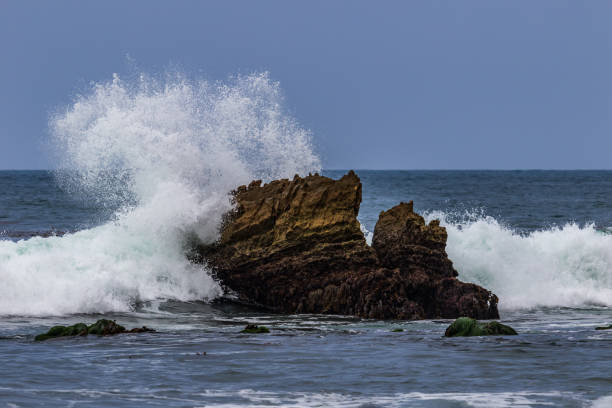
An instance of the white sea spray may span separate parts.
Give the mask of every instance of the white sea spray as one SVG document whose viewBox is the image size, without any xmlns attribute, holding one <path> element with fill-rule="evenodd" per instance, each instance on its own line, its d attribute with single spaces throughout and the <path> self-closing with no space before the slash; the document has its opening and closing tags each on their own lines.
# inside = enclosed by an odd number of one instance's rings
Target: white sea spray
<svg viewBox="0 0 612 408">
<path fill-rule="evenodd" d="M 612 306 L 612 235 L 597 229 L 591 224 L 581 226 L 574 223 L 568 223 L 562 226 L 521 234 L 491 217 L 477 215 L 464 222 L 458 222 L 444 212 L 432 212 L 426 215 L 427 220 L 439 218 L 448 231 L 447 252 L 462 280 L 479 284 L 491 290 L 499 296 L 501 309 L 510 309 L 540 307 L 573 307 Z"/>
<path fill-rule="evenodd" d="M 58 180 L 65 189 L 115 211 L 114 219 L 97 227 L 58 237 L 37 237 L 17 242 L 0 241 L 0 315 L 52 315 L 130 310 L 135 302 L 159 299 L 212 299 L 222 292 L 205 268 L 187 261 L 183 244 L 185 235 L 194 233 L 206 243 L 216 239 L 221 218 L 231 207 L 228 193 L 237 186 L 255 179 L 272 179 L 320 171 L 320 163 L 311 146 L 310 134 L 285 113 L 279 84 L 271 80 L 267 73 L 236 77 L 224 82 L 192 81 L 177 73 L 159 79 L 142 74 L 136 81 L 124 81 L 116 75 L 109 81 L 96 84 L 62 111 L 58 111 L 50 120 L 52 139 L 59 161 Z"/>
</svg>

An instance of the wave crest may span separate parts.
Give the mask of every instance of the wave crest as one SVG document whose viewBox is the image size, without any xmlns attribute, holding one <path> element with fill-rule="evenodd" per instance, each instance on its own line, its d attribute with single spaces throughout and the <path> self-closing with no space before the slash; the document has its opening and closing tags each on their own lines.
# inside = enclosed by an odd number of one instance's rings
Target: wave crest
<svg viewBox="0 0 612 408">
<path fill-rule="evenodd" d="M 441 212 L 431 212 L 425 217 L 429 220 L 439 218 L 448 231 L 447 251 L 459 273 L 460 279 L 481 285 L 491 290 L 500 297 L 500 308 L 565 307 L 612 306 L 612 235 L 596 229 L 594 225 L 580 226 L 574 223 L 526 234 L 520 234 L 491 217 L 475 216 L 464 222 L 458 222 L 454 216 Z"/>
</svg>

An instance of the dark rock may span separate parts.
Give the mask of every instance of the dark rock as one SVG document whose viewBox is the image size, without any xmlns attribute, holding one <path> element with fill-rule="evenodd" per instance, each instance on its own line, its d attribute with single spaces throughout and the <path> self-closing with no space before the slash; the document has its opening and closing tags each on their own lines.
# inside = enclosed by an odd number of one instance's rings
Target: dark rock
<svg viewBox="0 0 612 408">
<path fill-rule="evenodd" d="M 143 326 L 139 328 L 134 328 L 128 331 L 128 333 L 139 333 L 152 332 L 156 332 L 156 330 L 149 328 L 145 326 Z"/>
<path fill-rule="evenodd" d="M 518 333 L 512 328 L 510 326 L 504 325 L 496 321 L 485 323 L 481 323 L 471 318 L 465 317 L 461 317 L 457 319 L 445 330 L 445 337 L 474 336 L 501 335 L 517 335 Z"/>
<path fill-rule="evenodd" d="M 396 329 L 392 329 L 391 332 L 403 332 L 404 330 L 400 328 L 394 328 Z"/>
<path fill-rule="evenodd" d="M 126 331 L 125 327 L 119 325 L 114 321 L 109 320 L 105 319 L 101 319 L 92 325 L 88 327 L 88 333 L 98 335 L 112 335 L 122 333 Z"/>
<path fill-rule="evenodd" d="M 457 274 L 445 252 L 446 232 L 436 220 L 426 225 L 422 217 L 413 212 L 411 203 L 403 203 L 381 214 L 375 229 L 372 248 L 366 244 L 357 216 L 361 200 L 361 182 L 353 171 L 337 180 L 315 175 L 302 178 L 297 176 L 291 181 L 283 179 L 264 185 L 259 181 L 238 188 L 234 194 L 237 209 L 226 217 L 218 243 L 211 245 L 196 245 L 194 259 L 208 263 L 226 288 L 236 293 L 240 302 L 263 307 L 275 311 L 289 313 L 314 313 L 352 315 L 368 318 L 395 319 L 452 318 L 464 315 L 477 318 L 498 318 L 497 297 L 479 286 L 458 281 Z"/>
<path fill-rule="evenodd" d="M 88 334 L 88 328 L 84 323 L 79 323 L 72 326 L 55 326 L 50 329 L 47 333 L 37 335 L 35 338 L 36 341 L 43 341 L 52 338 L 70 336 L 83 336 Z"/>
<path fill-rule="evenodd" d="M 595 330 L 608 330 L 612 329 L 612 323 L 611 325 L 605 326 L 596 327 Z"/>
<path fill-rule="evenodd" d="M 456 279 L 457 273 L 445 251 L 447 236 L 445 228 L 440 226 L 438 220 L 433 220 L 427 225 L 422 217 L 413 211 L 413 201 L 406 203 L 401 203 L 387 211 L 382 211 L 375 227 L 372 245 L 382 266 L 399 271 L 407 297 L 416 301 L 421 308 L 424 317 L 454 318 L 458 316 L 468 316 L 480 319 L 498 318 L 497 305 L 497 297 L 478 285 L 462 282 Z"/>
<path fill-rule="evenodd" d="M 89 334 L 106 336 L 124 333 L 133 333 L 154 332 L 155 330 L 143 326 L 142 328 L 135 328 L 128 331 L 122 326 L 113 321 L 105 319 L 102 319 L 89 326 L 83 323 L 79 323 L 72 326 L 54 326 L 46 333 L 35 336 L 35 341 L 43 341 L 52 338 L 72 336 L 85 336 Z"/>
<path fill-rule="evenodd" d="M 248 324 L 241 332 L 242 333 L 254 334 L 269 333 L 270 331 L 267 327 Z"/>
<path fill-rule="evenodd" d="M 402 267 L 412 269 L 423 268 L 440 278 L 453 277 L 457 276 L 457 272 L 453 269 L 451 261 L 447 258 L 445 250 L 447 235 L 445 228 L 440 226 L 438 220 L 433 220 L 427 225 L 423 217 L 413 211 L 413 201 L 407 203 L 403 202 L 387 211 L 381 212 L 375 227 L 372 245 L 376 252 L 381 265 L 389 268 Z"/>
</svg>

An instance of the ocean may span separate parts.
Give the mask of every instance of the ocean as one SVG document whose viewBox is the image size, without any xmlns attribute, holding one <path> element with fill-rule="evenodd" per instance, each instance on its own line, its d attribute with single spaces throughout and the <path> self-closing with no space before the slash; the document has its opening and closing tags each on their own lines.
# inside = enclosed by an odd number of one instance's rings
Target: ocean
<svg viewBox="0 0 612 408">
<path fill-rule="evenodd" d="M 594 331 L 596 326 L 612 323 L 612 171 L 356 171 L 363 184 L 363 198 L 359 218 L 370 240 L 378 214 L 402 201 L 414 200 L 415 210 L 429 219 L 439 218 L 448 231 L 447 251 L 462 280 L 480 284 L 499 295 L 501 321 L 514 327 L 520 335 L 507 337 L 443 338 L 449 320 L 379 321 L 340 316 L 280 315 L 220 301 L 221 290 L 204 268 L 189 263 L 183 255 L 180 236 L 193 230 L 214 240 L 215 219 L 227 208 L 209 188 L 198 200 L 164 177 L 160 183 L 106 174 L 36 171 L 0 171 L 0 407 L 49 406 L 95 406 L 232 407 L 236 406 L 353 407 L 612 407 L 612 331 Z M 126 327 L 149 326 L 158 332 L 108 337 L 93 336 L 34 342 L 33 337 L 56 324 L 91 323 L 100 318 L 115 319 Z M 271 327 L 270 335 L 247 335 L 238 333 L 249 322 Z M 346 170 L 323 171 L 326 176 L 338 179 Z M 156 192 L 141 186 L 159 186 Z"/>
<path fill-rule="evenodd" d="M 598 408 L 612 405 L 612 331 L 596 331 L 594 327 L 612 323 L 612 171 L 357 171 L 364 186 L 359 220 L 369 240 L 379 213 L 403 201 L 414 200 L 415 209 L 429 219 L 439 218 L 448 231 L 447 251 L 462 280 L 477 283 L 498 294 L 501 320 L 517 329 L 519 336 L 501 337 L 443 338 L 449 320 L 405 321 L 364 320 L 345 316 L 281 315 L 224 302 L 222 288 L 203 265 L 191 264 L 185 255 L 187 242 L 195 236 L 205 243 L 215 241 L 223 216 L 233 207 L 228 192 L 255 179 L 271 180 L 323 170 L 310 133 L 288 114 L 279 85 L 265 73 L 234 77 L 222 83 L 191 79 L 177 73 L 155 78 L 142 74 L 126 80 L 116 76 L 76 95 L 70 105 L 54 109 L 43 144 L 56 171 L 0 171 L 0 405 L 8 407 L 53 406 L 270 407 L 529 407 L 550 406 Z M 158 332 L 104 337 L 89 336 L 34 342 L 34 336 L 57 324 L 92 323 L 101 318 L 114 319 L 128 328 L 146 325 Z M 249 323 L 267 325 L 272 333 L 259 336 L 239 333 Z M 323 171 L 335 179 L 346 171 Z"/>
</svg>

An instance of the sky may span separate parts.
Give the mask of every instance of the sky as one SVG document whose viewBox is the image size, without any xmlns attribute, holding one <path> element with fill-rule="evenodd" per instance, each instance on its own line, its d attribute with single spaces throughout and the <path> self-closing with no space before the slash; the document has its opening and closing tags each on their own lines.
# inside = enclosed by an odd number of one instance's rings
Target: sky
<svg viewBox="0 0 612 408">
<path fill-rule="evenodd" d="M 43 169 L 55 166 L 43 147 L 48 137 L 48 116 L 59 107 L 66 106 L 93 81 L 106 81 L 130 70 L 130 60 L 147 73 L 158 73 L 177 66 L 187 74 L 215 80 L 238 74 L 266 71 L 281 84 L 289 112 L 313 134 L 313 143 L 326 169 L 612 169 L 612 1 L 517 0 L 513 1 L 402 1 L 270 1 L 79 1 L 56 1 L 0 0 L 0 169 Z"/>
</svg>

